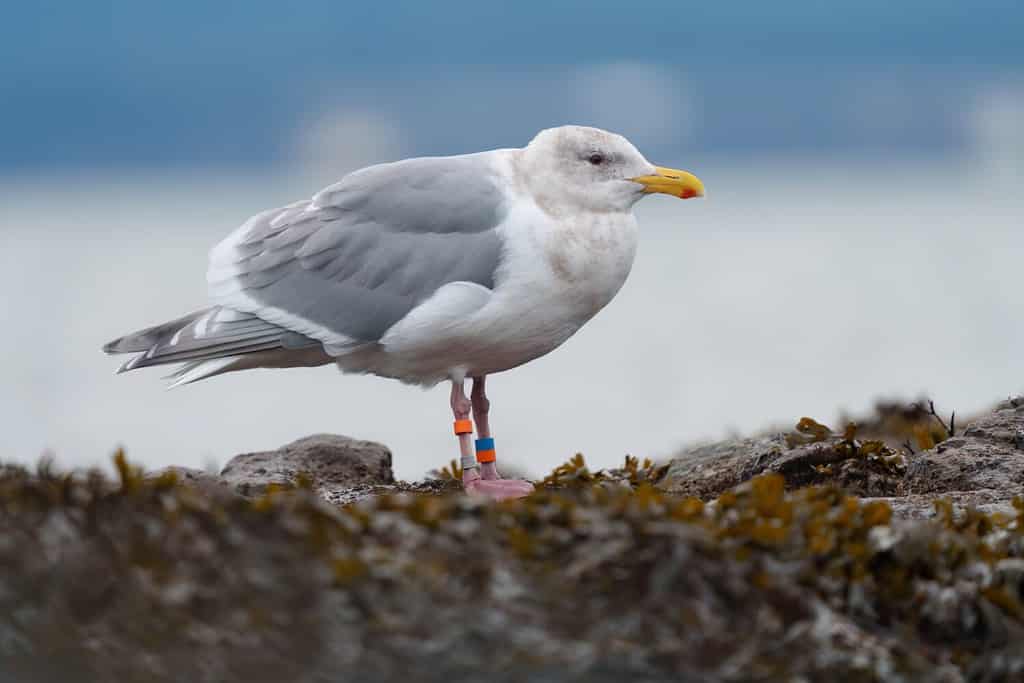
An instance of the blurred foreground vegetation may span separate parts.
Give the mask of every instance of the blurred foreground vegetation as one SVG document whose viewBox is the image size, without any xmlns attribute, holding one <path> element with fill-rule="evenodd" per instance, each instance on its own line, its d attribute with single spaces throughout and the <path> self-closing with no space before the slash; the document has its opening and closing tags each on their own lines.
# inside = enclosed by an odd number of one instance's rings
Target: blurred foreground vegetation
<svg viewBox="0 0 1024 683">
<path fill-rule="evenodd" d="M 761 475 L 710 503 L 662 494 L 653 485 L 661 468 L 629 459 L 620 471 L 590 472 L 581 456 L 558 469 L 526 500 L 496 504 L 471 500 L 440 479 L 432 493 L 376 496 L 345 507 L 330 507 L 306 488 L 275 489 L 255 500 L 183 485 L 171 474 L 151 480 L 118 456 L 119 479 L 7 467 L 0 474 L 0 675 L 14 681 L 440 681 L 467 680 L 514 681 L 722 680 L 1019 680 L 1024 674 L 1024 501 L 1015 500 L 1016 515 L 958 514 L 940 500 L 936 521 L 896 521 L 885 502 L 864 503 L 830 486 L 786 491 L 780 475 Z"/>
</svg>

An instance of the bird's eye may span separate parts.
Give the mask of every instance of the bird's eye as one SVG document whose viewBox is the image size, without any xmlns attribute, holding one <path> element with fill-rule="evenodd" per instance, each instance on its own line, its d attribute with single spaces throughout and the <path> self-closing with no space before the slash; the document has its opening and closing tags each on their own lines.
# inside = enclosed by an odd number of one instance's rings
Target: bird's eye
<svg viewBox="0 0 1024 683">
<path fill-rule="evenodd" d="M 600 165 L 605 162 L 605 157 L 599 153 L 592 153 L 588 158 L 589 163 L 593 165 Z"/>
</svg>

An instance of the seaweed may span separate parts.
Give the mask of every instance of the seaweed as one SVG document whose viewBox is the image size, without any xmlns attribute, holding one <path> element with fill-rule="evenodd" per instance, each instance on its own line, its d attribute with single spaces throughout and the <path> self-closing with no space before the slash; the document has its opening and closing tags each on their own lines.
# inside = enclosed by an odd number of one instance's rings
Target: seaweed
<svg viewBox="0 0 1024 683">
<path fill-rule="evenodd" d="M 928 450 L 957 434 L 957 411 L 952 411 L 948 422 L 941 417 L 936 409 L 934 400 L 927 398 L 921 398 L 915 401 L 878 401 L 870 414 L 853 419 L 842 416 L 839 423 L 856 422 L 860 425 L 861 433 L 873 439 L 881 440 L 893 448 L 901 448 L 912 454 L 920 450 Z"/>
<path fill-rule="evenodd" d="M 273 489 L 255 500 L 200 490 L 170 475 L 149 479 L 119 453 L 114 482 L 98 473 L 60 474 L 44 463 L 34 472 L 7 466 L 0 474 L 0 673 L 13 680 L 150 681 L 407 680 L 413 670 L 419 680 L 708 680 L 934 680 L 941 676 L 981 680 L 1009 680 L 1024 668 L 1024 500 L 1014 500 L 1016 515 L 957 514 L 939 499 L 935 521 L 897 522 L 886 502 L 864 502 L 833 485 L 792 488 L 782 474 L 762 474 L 708 502 L 666 494 L 655 487 L 664 467 L 629 457 L 620 469 L 590 470 L 581 454 L 555 469 L 527 499 L 494 504 L 473 500 L 448 487 L 369 497 L 347 506 L 328 505 L 305 486 Z M 847 460 L 868 462 L 889 452 L 849 428 L 814 447 L 843 450 Z"/>
<path fill-rule="evenodd" d="M 636 488 L 643 485 L 653 485 L 660 481 L 668 469 L 668 464 L 657 464 L 648 457 L 642 461 L 637 457 L 626 455 L 622 467 L 605 470 L 590 471 L 582 454 L 578 453 L 566 462 L 558 466 L 540 482 L 540 486 L 546 489 L 567 488 L 590 485 L 621 485 Z"/>
</svg>

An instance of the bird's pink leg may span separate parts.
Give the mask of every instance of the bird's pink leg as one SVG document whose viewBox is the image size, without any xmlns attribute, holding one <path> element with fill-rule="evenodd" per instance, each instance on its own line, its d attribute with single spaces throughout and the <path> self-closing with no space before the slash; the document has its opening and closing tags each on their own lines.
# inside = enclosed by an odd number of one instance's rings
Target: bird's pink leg
<svg viewBox="0 0 1024 683">
<path fill-rule="evenodd" d="M 482 476 L 480 465 L 477 461 L 473 446 L 471 433 L 458 433 L 463 474 L 462 479 L 465 490 L 472 495 L 480 495 L 499 500 L 523 497 L 532 491 L 533 487 L 529 482 L 518 480 L 506 480 L 497 478 L 497 472 L 492 463 L 487 463 L 492 466 L 487 470 L 489 478 Z M 451 406 L 457 425 L 459 421 L 468 420 L 473 405 L 465 395 L 463 382 L 452 381 Z M 489 436 L 489 427 L 485 411 L 483 426 Z M 476 383 L 474 383 L 474 396 L 476 393 Z M 481 398 L 483 396 L 481 383 Z"/>
<path fill-rule="evenodd" d="M 472 414 L 476 425 L 477 434 L 479 438 L 488 438 L 492 436 L 489 424 L 489 416 L 490 402 L 486 396 L 485 389 L 486 376 L 474 377 L 471 395 Z M 496 480 L 500 478 L 495 461 L 480 463 L 481 475 L 484 480 Z"/>
</svg>

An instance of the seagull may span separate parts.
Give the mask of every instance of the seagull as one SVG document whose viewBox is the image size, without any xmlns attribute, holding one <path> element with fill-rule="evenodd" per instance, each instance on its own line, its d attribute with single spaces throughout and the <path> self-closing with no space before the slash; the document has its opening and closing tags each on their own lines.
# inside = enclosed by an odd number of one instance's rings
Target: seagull
<svg viewBox="0 0 1024 683">
<path fill-rule="evenodd" d="M 520 498 L 533 490 L 529 482 L 499 476 L 485 385 L 487 376 L 517 367 L 555 350 L 612 300 L 631 271 L 638 240 L 638 224 L 631 208 L 648 193 L 664 193 L 685 199 L 704 196 L 703 183 L 690 172 L 652 165 L 625 137 L 592 127 L 564 126 L 540 131 L 525 148 L 495 150 L 456 156 L 413 158 L 356 170 L 308 199 L 256 214 L 211 250 L 207 275 L 210 308 L 112 340 L 102 348 L 109 354 L 136 353 L 118 372 L 158 365 L 181 364 L 169 378 L 175 387 L 237 370 L 335 365 L 345 373 L 367 373 L 425 387 L 448 381 L 465 491 L 493 499 Z M 468 398 L 464 387 L 470 378 L 473 386 Z"/>
</svg>

